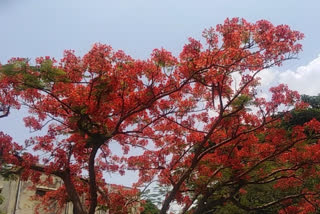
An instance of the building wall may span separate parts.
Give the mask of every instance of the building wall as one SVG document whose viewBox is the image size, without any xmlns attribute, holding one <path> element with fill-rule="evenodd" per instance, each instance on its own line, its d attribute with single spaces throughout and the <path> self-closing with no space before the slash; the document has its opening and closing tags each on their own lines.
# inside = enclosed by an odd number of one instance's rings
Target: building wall
<svg viewBox="0 0 320 214">
<path fill-rule="evenodd" d="M 1 196 L 5 197 L 4 198 L 3 202 L 0 206 L 0 212 L 9 214 L 10 213 L 15 213 L 14 211 L 16 198 L 18 187 L 18 182 L 14 181 L 3 181 L 3 180 L 0 176 L 0 182 Z"/>
<path fill-rule="evenodd" d="M 57 177 L 53 177 L 53 183 L 49 186 L 36 186 L 36 189 L 31 189 L 32 184 L 31 181 L 21 181 L 17 176 L 17 180 L 4 180 L 0 175 L 0 184 L 1 196 L 3 196 L 4 200 L 0 207 L 0 214 L 34 214 L 35 207 L 39 202 L 35 200 L 32 200 L 32 196 L 38 193 L 38 195 L 42 191 L 48 191 L 58 189 L 62 185 L 62 181 Z M 72 203 L 69 203 L 64 207 L 63 214 L 72 214 Z M 139 203 L 137 203 L 137 206 L 132 208 L 128 213 L 135 214 L 139 214 Z M 53 201 L 52 206 L 52 212 L 47 212 L 42 214 L 56 214 L 57 207 Z M 96 214 L 108 214 L 108 212 L 101 211 L 97 211 Z"/>
<path fill-rule="evenodd" d="M 39 202 L 35 200 L 32 200 L 32 196 L 36 196 L 36 191 L 47 191 L 56 189 L 60 187 L 62 183 L 58 178 L 54 178 L 52 185 L 48 186 L 37 186 L 36 189 L 31 189 L 32 183 L 29 181 L 21 181 L 18 176 L 16 180 L 5 180 L 0 177 L 0 183 L 1 195 L 3 196 L 4 200 L 0 207 L 0 213 L 13 214 L 34 214 L 35 207 Z M 72 206 L 69 204 L 64 207 L 64 214 L 72 214 Z M 52 212 L 46 213 L 47 214 L 56 213 L 57 209 L 53 201 L 52 206 Z"/>
</svg>

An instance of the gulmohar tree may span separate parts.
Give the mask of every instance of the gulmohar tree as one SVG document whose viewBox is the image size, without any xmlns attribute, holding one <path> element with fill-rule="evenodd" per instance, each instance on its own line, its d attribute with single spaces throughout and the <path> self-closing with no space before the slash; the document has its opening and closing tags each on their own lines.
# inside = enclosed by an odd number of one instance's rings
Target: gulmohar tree
<svg viewBox="0 0 320 214">
<path fill-rule="evenodd" d="M 53 174 L 63 179 L 64 185 L 56 191 L 48 192 L 42 199 L 44 205 L 54 198 L 61 206 L 69 199 L 73 204 L 75 214 L 93 214 L 97 208 L 109 209 L 111 213 L 125 213 L 137 198 L 138 188 L 156 179 L 162 185 L 169 189 L 164 198 L 160 213 L 167 213 L 173 200 L 183 206 L 182 213 L 213 213 L 224 207 L 236 208 L 248 212 L 262 211 L 271 207 L 282 213 L 311 213 L 317 211 L 319 204 L 319 184 L 310 182 L 319 179 L 320 145 L 318 141 L 320 124 L 317 120 L 311 120 L 304 124 L 297 124 L 289 131 L 282 125 L 282 118 L 290 118 L 290 109 L 306 107 L 300 100 L 299 94 L 282 85 L 270 89 L 271 99 L 267 100 L 259 96 L 257 89 L 259 82 L 258 74 L 261 70 L 280 65 L 285 61 L 296 57 L 301 48 L 299 42 L 304 35 L 284 25 L 275 26 L 264 20 L 251 24 L 243 19 L 233 18 L 203 32 L 203 42 L 190 38 L 178 57 L 163 49 L 155 49 L 148 60 L 135 60 L 121 51 L 113 51 L 110 46 L 97 44 L 83 57 L 77 57 L 73 51 L 65 51 L 64 56 L 59 62 L 50 57 L 38 58 L 33 66 L 27 59 L 14 58 L 0 68 L 0 96 L 1 110 L 6 117 L 10 109 L 19 109 L 22 104 L 29 109 L 29 114 L 24 119 L 25 125 L 35 130 L 47 127 L 47 133 L 27 140 L 25 145 L 14 143 L 10 137 L 1 132 L 1 164 L 8 164 L 20 172 L 23 179 L 31 179 L 34 183 L 51 181 L 40 181 L 39 177 L 41 173 Z M 104 176 L 104 172 L 118 172 L 124 174 L 126 170 L 139 170 L 139 180 L 131 190 L 119 188 L 115 191 L 109 191 Z M 275 194 L 271 197 L 262 197 L 258 200 L 252 200 L 245 195 L 252 193 L 251 189 L 273 189 L 284 194 Z M 118 143 L 124 151 L 122 156 L 115 155 L 109 147 L 111 143 Z M 144 151 L 139 155 L 129 155 L 129 151 L 136 148 Z"/>
</svg>

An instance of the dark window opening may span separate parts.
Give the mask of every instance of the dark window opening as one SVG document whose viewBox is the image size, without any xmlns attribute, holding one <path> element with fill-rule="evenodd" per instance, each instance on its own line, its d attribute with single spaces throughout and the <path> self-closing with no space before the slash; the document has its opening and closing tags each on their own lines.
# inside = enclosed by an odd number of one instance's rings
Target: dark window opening
<svg viewBox="0 0 320 214">
<path fill-rule="evenodd" d="M 37 189 L 36 191 L 36 195 L 38 196 L 42 196 L 41 197 L 45 195 L 47 191 L 41 189 Z"/>
</svg>

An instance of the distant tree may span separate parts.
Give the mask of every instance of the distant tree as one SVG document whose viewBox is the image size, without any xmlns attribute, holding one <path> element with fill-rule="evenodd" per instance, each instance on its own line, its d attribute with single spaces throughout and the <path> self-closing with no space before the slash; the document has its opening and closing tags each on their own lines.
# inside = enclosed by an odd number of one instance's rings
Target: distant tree
<svg viewBox="0 0 320 214">
<path fill-rule="evenodd" d="M 316 109 L 320 109 L 320 94 L 316 96 L 304 95 L 301 96 L 302 101 L 306 102 L 307 103 L 312 107 L 310 108 Z"/>
<path fill-rule="evenodd" d="M 159 214 L 160 212 L 160 211 L 155 204 L 153 204 L 151 200 L 146 200 L 145 204 L 143 206 L 144 209 L 141 214 Z"/>
<path fill-rule="evenodd" d="M 292 110 L 289 118 L 282 118 L 284 119 L 284 123 L 288 128 L 292 128 L 297 125 L 302 125 L 307 122 L 308 122 L 313 119 L 315 119 L 320 122 L 320 95 L 316 96 L 302 95 L 301 100 L 309 105 L 309 107 L 308 108 L 298 109 L 294 109 Z"/>
</svg>

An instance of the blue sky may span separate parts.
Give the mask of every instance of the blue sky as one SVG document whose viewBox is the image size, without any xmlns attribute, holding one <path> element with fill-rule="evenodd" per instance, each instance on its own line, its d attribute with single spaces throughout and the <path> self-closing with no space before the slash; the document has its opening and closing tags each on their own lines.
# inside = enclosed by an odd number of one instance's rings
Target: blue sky
<svg viewBox="0 0 320 214">
<path fill-rule="evenodd" d="M 147 58 L 153 49 L 163 47 L 177 55 L 190 35 L 200 40 L 202 29 L 221 23 L 228 17 L 242 17 L 250 21 L 254 21 L 265 18 L 275 24 L 288 24 L 294 29 L 303 32 L 306 36 L 303 41 L 304 51 L 299 55 L 300 59 L 288 62 L 283 67 L 265 71 L 261 74 L 262 82 L 267 86 L 282 82 L 287 83 L 290 87 L 303 93 L 316 95 L 320 92 L 320 86 L 319 82 L 320 76 L 320 22 L 320 0 L 314 0 L 270 0 L 266 1 L 256 0 L 163 0 L 159 1 L 151 0 L 86 0 L 0 0 L 0 62 L 4 63 L 12 57 L 27 57 L 33 59 L 38 56 L 53 56 L 60 59 L 64 49 L 74 49 L 79 56 L 85 54 L 95 42 L 110 44 L 114 49 L 121 49 L 136 58 Z M 11 116 L 0 121 L 0 129 L 5 131 L 14 137 L 17 141 L 21 141 L 29 135 L 28 130 L 24 129 L 21 121 L 22 113 L 13 112 Z M 131 185 L 129 180 L 116 178 L 115 182 Z"/>
<path fill-rule="evenodd" d="M 290 62 L 292 66 L 302 65 L 317 57 L 320 52 L 320 43 L 316 42 L 320 39 L 319 17 L 320 2 L 316 0 L 303 1 L 299 0 L 270 0 L 266 1 L 256 0 L 244 0 L 240 1 L 232 0 L 163 0 L 159 1 L 151 0 L 93 0 L 89 1 L 79 0 L 0 0 L 0 21 L 1 25 L 0 36 L 0 62 L 5 63 L 11 56 L 22 56 L 32 58 L 45 55 L 60 57 L 64 49 L 75 49 L 81 56 L 90 48 L 93 43 L 98 42 L 109 44 L 116 49 L 121 49 L 135 57 L 144 58 L 148 57 L 153 48 L 163 47 L 177 54 L 190 35 L 200 39 L 202 30 L 207 27 L 222 23 L 226 17 L 243 17 L 250 21 L 265 19 L 269 20 L 275 24 L 287 24 L 307 35 L 304 41 L 304 51 L 300 56 L 300 61 Z"/>
</svg>

